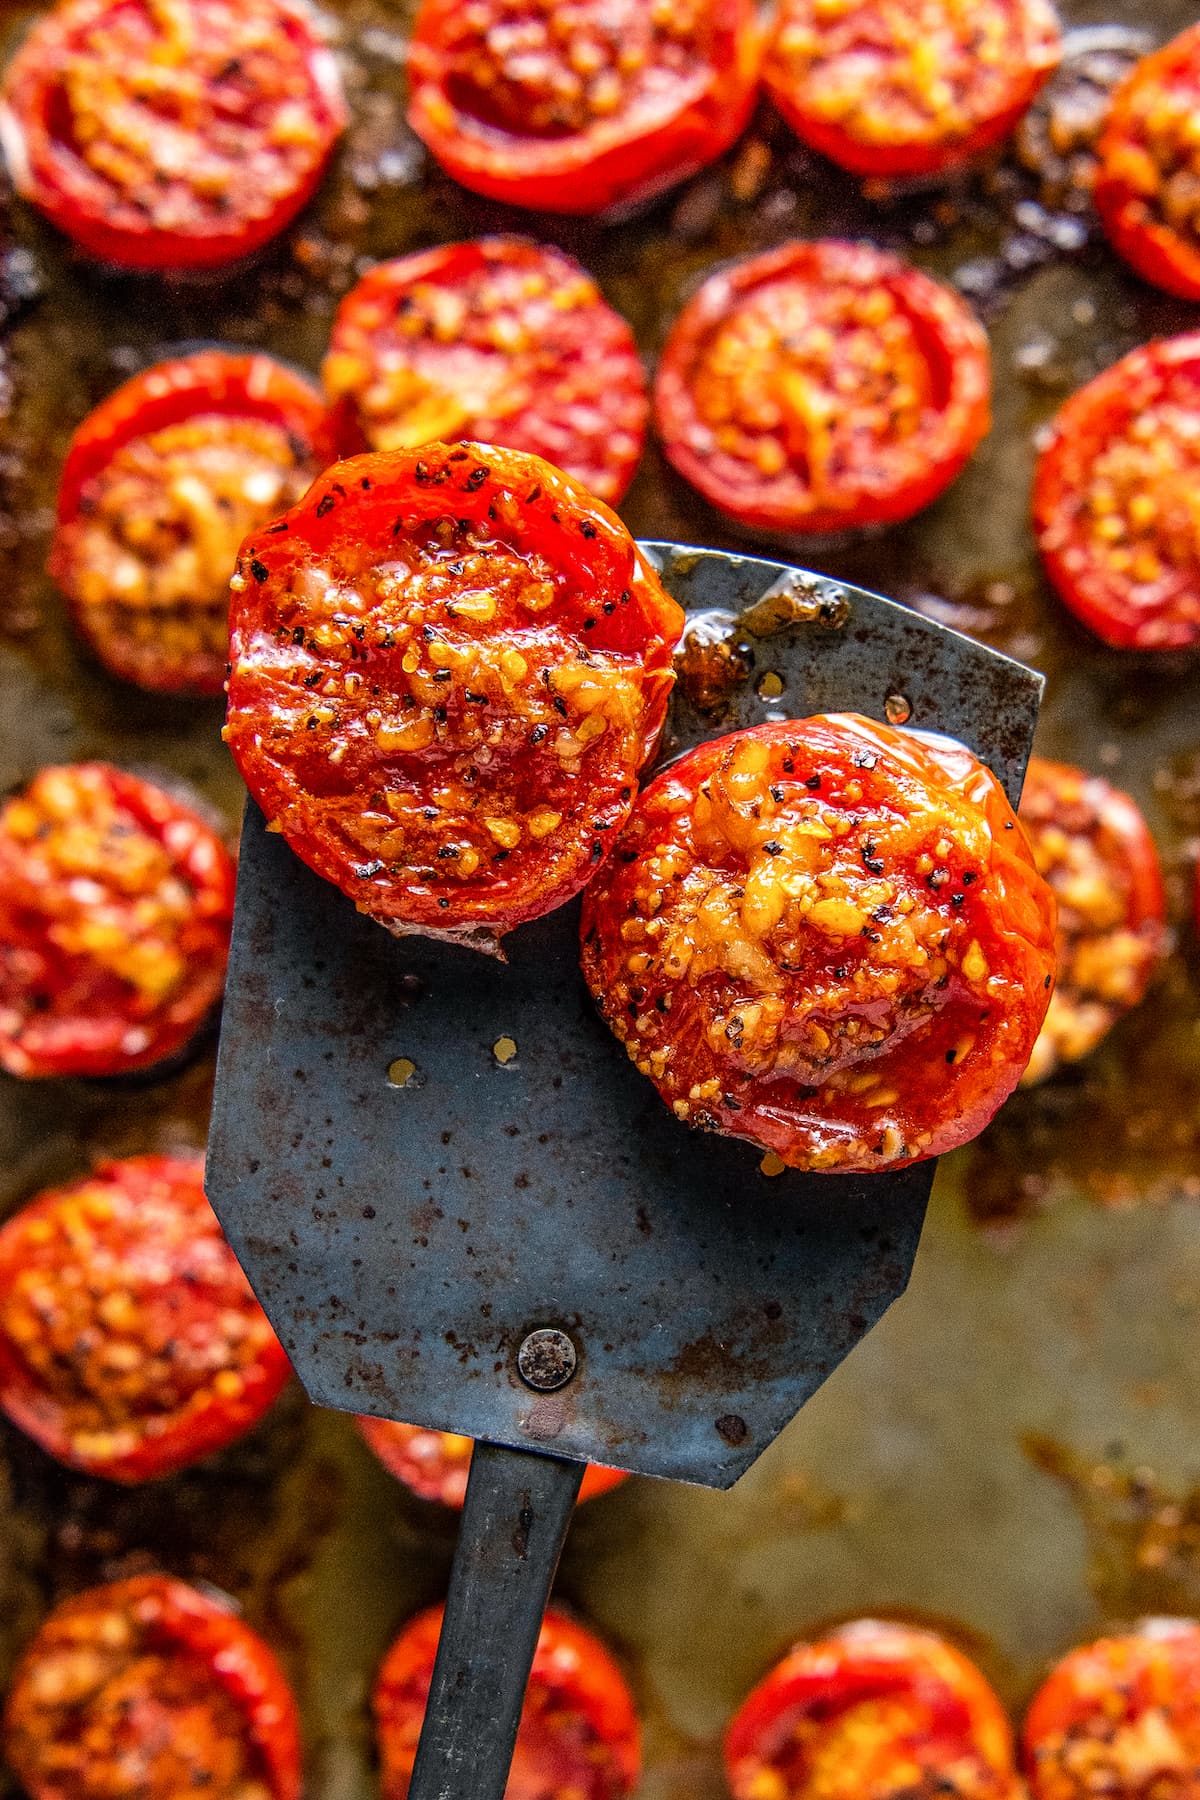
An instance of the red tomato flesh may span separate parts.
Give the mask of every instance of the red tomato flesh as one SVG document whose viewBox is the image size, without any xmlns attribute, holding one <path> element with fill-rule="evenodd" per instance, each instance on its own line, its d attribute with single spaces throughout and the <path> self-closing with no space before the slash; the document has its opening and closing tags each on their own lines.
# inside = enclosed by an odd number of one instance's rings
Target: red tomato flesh
<svg viewBox="0 0 1200 1800">
<path fill-rule="evenodd" d="M 1054 963 L 1054 903 L 996 778 L 958 744 L 906 734 L 851 714 L 763 725 L 701 746 L 672 765 L 646 788 L 613 857 L 586 892 L 582 926 L 583 972 L 608 1024 L 680 1120 L 751 1141 L 793 1167 L 838 1173 L 896 1167 L 942 1153 L 978 1134 L 1019 1081 L 1046 1013 Z"/>
<path fill-rule="evenodd" d="M 206 1800 L 300 1800 L 301 1748 L 297 1706 L 270 1648 L 222 1603 L 166 1575 L 148 1575 L 85 1591 L 55 1607 L 28 1647 L 14 1675 L 5 1713 L 5 1754 L 32 1800 L 182 1800 L 183 1795 L 203 1794 Z"/>
<path fill-rule="evenodd" d="M 419 1498 L 453 1507 L 463 1506 L 474 1441 L 469 1437 L 361 1415 L 355 1420 L 365 1441 L 383 1465 Z M 623 1472 L 596 1465 L 587 1466 L 578 1498 L 583 1501 L 608 1491 L 627 1479 Z"/>
<path fill-rule="evenodd" d="M 347 115 L 335 63 L 300 0 L 61 0 L 33 27 L 7 69 L 0 98 L 0 140 L 17 190 L 91 254 L 124 267 L 174 269 L 222 264 L 254 250 L 282 230 L 314 192 Z"/>
<path fill-rule="evenodd" d="M 1057 981 L 1043 1028 L 1022 1081 L 1027 1087 L 1043 1080 L 1065 1062 L 1077 1061 L 1091 1052 L 1123 1014 L 1140 1003 L 1166 948 L 1165 898 L 1161 869 L 1153 838 L 1135 802 L 1101 778 L 1072 767 L 1035 757 L 1030 761 L 1019 811 L 1040 873 L 1054 891 L 1058 906 Z"/>
<path fill-rule="evenodd" d="M 537 1646 L 504 1800 L 623 1800 L 636 1785 L 640 1771 L 640 1733 L 632 1698 L 618 1667 L 598 1638 L 552 1609 L 546 1613 Z M 381 1784 L 382 1800 L 406 1800 L 430 1686 L 443 1611 L 438 1606 L 417 1616 L 405 1627 L 389 1651 L 376 1680 L 373 1702 L 382 1765 Z"/>
<path fill-rule="evenodd" d="M 683 477 L 729 518 L 756 531 L 799 535 L 847 530 L 906 518 L 933 500 L 961 470 L 989 425 L 989 355 L 986 335 L 958 294 L 890 255 L 865 245 L 829 240 L 791 243 L 720 272 L 706 281 L 674 324 L 663 353 L 654 390 L 657 424 L 668 458 Z"/>
<path fill-rule="evenodd" d="M 541 456 L 613 506 L 626 494 L 643 450 L 647 410 L 645 377 L 631 329 L 607 304 L 586 270 L 559 250 L 512 237 L 496 237 L 444 246 L 374 268 L 346 297 L 338 310 L 322 374 L 334 411 L 342 453 L 415 448 L 434 440 L 494 443 Z"/>
<path fill-rule="evenodd" d="M 1036 471 L 1032 504 L 1037 542 L 1048 574 L 1064 603 L 1088 626 L 1113 647 L 1142 650 L 1186 649 L 1200 644 L 1200 535 L 1196 527 L 1195 491 L 1200 477 L 1200 445 L 1194 425 L 1200 404 L 1200 332 L 1140 346 L 1070 397 L 1058 413 Z"/>
<path fill-rule="evenodd" d="M 1089 1800 L 1100 1793 L 1112 1800 L 1194 1800 L 1200 1767 L 1200 1626 L 1187 1619 L 1152 1619 L 1131 1634 L 1102 1639 L 1070 1652 L 1055 1668 L 1032 1701 L 1023 1730 L 1025 1770 L 1032 1800 Z"/>
<path fill-rule="evenodd" d="M 754 0 L 572 0 L 472 0 L 423 0 L 409 49 L 410 124 L 448 173 L 474 191 L 525 207 L 567 214 L 595 214 L 647 200 L 714 160 L 738 138 L 754 106 L 762 44 Z"/>
<path fill-rule="evenodd" d="M 1200 144 L 1196 140 L 1195 120 L 1200 107 L 1200 23 L 1139 62 L 1115 92 L 1099 147 L 1100 166 L 1095 188 L 1095 203 L 1113 246 L 1145 280 L 1186 299 L 1200 299 Z"/>
<path fill-rule="evenodd" d="M 235 867 L 218 835 L 188 807 L 149 782 L 100 762 L 45 769 L 0 811 L 0 1067 L 19 1077 L 118 1075 L 153 1064 L 183 1048 L 203 1022 L 222 993 L 232 921 Z"/>
<path fill-rule="evenodd" d="M 288 1361 L 223 1235 L 202 1190 L 203 1158 L 143 1157 L 101 1164 L 88 1178 L 40 1194 L 0 1228 L 0 1409 L 46 1451 L 68 1465 L 118 1482 L 138 1483 L 174 1472 L 232 1442 L 261 1418 L 289 1377 Z"/>
<path fill-rule="evenodd" d="M 900 1625 L 864 1620 L 844 1626 L 825 1639 L 793 1649 L 749 1696 L 730 1724 L 725 1743 L 726 1772 L 734 1800 L 933 1800 L 938 1796 L 958 1796 L 962 1800 L 1016 1800 L 1019 1789 L 1014 1770 L 1012 1736 L 1000 1702 L 978 1668 L 934 1633 Z"/>
<path fill-rule="evenodd" d="M 156 365 L 125 383 L 88 415 L 71 440 L 61 480 L 49 571 L 67 596 L 78 627 L 104 665 L 116 676 L 153 691 L 216 695 L 224 685 L 228 648 L 228 585 L 242 538 L 298 499 L 331 456 L 323 401 L 307 381 L 265 355 L 209 350 Z"/>
<path fill-rule="evenodd" d="M 602 859 L 631 810 L 639 772 L 658 741 L 673 680 L 672 656 L 684 619 L 618 519 L 576 484 L 537 458 L 493 447 L 429 445 L 424 451 L 361 456 L 327 470 L 292 513 L 245 544 L 234 581 L 227 738 L 250 791 L 299 856 L 393 930 L 447 933 L 492 949 L 499 934 L 570 899 Z"/>
<path fill-rule="evenodd" d="M 934 175 L 970 159 L 1005 139 L 1060 60 L 1059 22 L 1049 0 L 868 0 L 783 0 L 764 67 L 764 79 L 777 107 L 799 137 L 840 165 L 863 176 L 906 177 Z"/>
</svg>

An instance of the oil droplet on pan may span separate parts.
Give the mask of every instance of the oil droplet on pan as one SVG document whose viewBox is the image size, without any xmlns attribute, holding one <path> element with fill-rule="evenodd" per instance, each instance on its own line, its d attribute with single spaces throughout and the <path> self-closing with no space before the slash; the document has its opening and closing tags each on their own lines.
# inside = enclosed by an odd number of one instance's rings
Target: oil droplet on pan
<svg viewBox="0 0 1200 1800">
<path fill-rule="evenodd" d="M 417 1074 L 417 1065 L 408 1057 L 398 1057 L 389 1064 L 387 1070 L 387 1082 L 395 1088 L 404 1088 L 414 1084 L 414 1079 Z"/>
<path fill-rule="evenodd" d="M 492 1047 L 494 1057 L 499 1064 L 506 1065 L 512 1061 L 517 1055 L 517 1044 L 511 1036 L 501 1036 L 495 1042 Z"/>
<path fill-rule="evenodd" d="M 892 692 L 887 695 L 885 702 L 885 714 L 889 723 L 899 726 L 908 722 L 912 713 L 911 703 L 907 697 L 897 692 Z"/>
<path fill-rule="evenodd" d="M 773 1177 L 784 1173 L 787 1166 L 776 1153 L 769 1151 L 763 1156 L 759 1166 L 760 1171 L 764 1176 Z"/>
</svg>

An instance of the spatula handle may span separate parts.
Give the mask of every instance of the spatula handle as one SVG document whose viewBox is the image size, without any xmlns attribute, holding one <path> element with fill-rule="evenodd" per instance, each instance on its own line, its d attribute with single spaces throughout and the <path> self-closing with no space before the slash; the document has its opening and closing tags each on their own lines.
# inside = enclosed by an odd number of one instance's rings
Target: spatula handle
<svg viewBox="0 0 1200 1800">
<path fill-rule="evenodd" d="M 525 1691 L 549 1591 L 586 1465 L 538 1453 L 477 1443 L 474 1450 L 448 1597 L 426 1713 L 409 1790 L 409 1800 L 503 1800 Z"/>
</svg>

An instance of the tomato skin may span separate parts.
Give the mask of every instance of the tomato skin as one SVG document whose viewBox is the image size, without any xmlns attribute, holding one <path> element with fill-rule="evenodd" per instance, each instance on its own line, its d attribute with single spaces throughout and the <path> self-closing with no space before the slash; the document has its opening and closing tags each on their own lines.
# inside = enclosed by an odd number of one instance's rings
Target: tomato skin
<svg viewBox="0 0 1200 1800">
<path fill-rule="evenodd" d="M 362 1415 L 355 1421 L 365 1442 L 386 1469 L 421 1499 L 455 1507 L 463 1506 L 472 1450 L 471 1438 Z M 628 1478 L 624 1472 L 598 1465 L 587 1465 L 578 1499 L 583 1501 L 610 1490 Z"/>
<path fill-rule="evenodd" d="M 642 454 L 648 407 L 644 370 L 629 326 L 606 302 L 582 266 L 556 248 L 515 237 L 492 237 L 439 247 L 374 267 L 340 303 L 323 369 L 342 454 L 413 447 L 432 440 L 495 443 L 540 456 L 614 507 L 625 496 Z M 396 397 L 371 406 L 372 395 L 381 389 Z"/>
<path fill-rule="evenodd" d="M 493 447 L 428 445 L 420 451 L 364 455 L 327 470 L 292 513 L 245 544 L 234 583 L 227 741 L 255 799 L 300 857 L 392 930 L 453 935 L 493 951 L 498 935 L 561 904 L 581 888 L 629 814 L 640 770 L 657 744 L 674 675 L 672 657 L 684 618 L 615 514 L 540 459 Z"/>
<path fill-rule="evenodd" d="M 88 415 L 72 438 L 61 476 L 49 572 L 68 597 L 77 627 L 112 673 L 151 691 L 214 695 L 222 691 L 226 670 L 227 631 L 206 628 L 206 613 L 227 613 L 227 583 L 241 535 L 234 515 L 228 565 L 213 588 L 146 604 L 140 616 L 187 633 L 184 644 L 163 643 L 161 630 L 148 642 L 130 628 L 139 621 L 122 619 L 131 602 L 111 589 L 99 599 L 94 594 L 96 561 L 95 518 L 116 460 L 132 444 L 148 452 L 172 427 L 191 426 L 210 433 L 221 422 L 256 421 L 284 434 L 292 464 L 279 463 L 281 491 L 295 499 L 334 454 L 323 400 L 307 380 L 266 355 L 206 350 L 149 367 L 122 385 Z M 177 529 L 186 547 L 196 552 L 198 532 L 186 510 L 165 515 L 163 537 Z M 182 441 L 172 460 L 195 481 L 204 481 L 203 471 L 195 467 L 194 448 Z M 263 524 L 280 508 L 253 506 Z M 155 551 L 144 548 L 141 560 L 155 565 Z M 137 554 L 131 544 L 117 540 L 125 555 Z"/>
<path fill-rule="evenodd" d="M 223 1236 L 203 1192 L 203 1158 L 151 1156 L 101 1163 L 90 1176 L 37 1195 L 0 1228 L 0 1409 L 51 1456 L 87 1473 L 133 1486 L 174 1472 L 233 1442 L 258 1422 L 289 1379 L 290 1365 Z M 73 1279 L 83 1265 L 89 1273 L 83 1288 Z"/>
<path fill-rule="evenodd" d="M 832 16 L 814 0 L 783 0 L 764 66 L 764 81 L 776 107 L 802 140 L 854 174 L 875 178 L 936 176 L 978 156 L 1007 138 L 1058 63 L 1061 52 L 1058 20 L 1049 0 L 985 0 L 972 6 L 969 27 L 962 23 L 960 10 L 944 0 L 909 0 L 900 8 L 881 8 L 878 0 L 859 0 Z M 931 103 L 927 92 L 935 83 L 950 98 Z"/>
<path fill-rule="evenodd" d="M 298 1709 L 284 1676 L 268 1645 L 223 1603 L 167 1575 L 151 1574 L 84 1591 L 56 1606 L 27 1647 L 12 1679 L 4 1719 L 5 1754 L 32 1800 L 115 1800 L 135 1780 L 140 1800 L 178 1800 L 182 1791 L 202 1790 L 214 1800 L 237 1800 L 238 1795 L 260 1790 L 272 1800 L 301 1800 L 301 1749 Z"/>
<path fill-rule="evenodd" d="M 1058 897 L 1058 978 L 1047 1017 L 1021 1085 L 1032 1086 L 1053 1073 L 1060 1062 L 1077 1060 L 1091 1051 L 1123 1014 L 1141 1002 L 1167 946 L 1164 885 L 1155 843 L 1135 802 L 1105 780 L 1070 766 L 1033 757 L 1029 764 L 1019 813 L 1039 869 Z"/>
<path fill-rule="evenodd" d="M 739 137 L 754 107 L 763 41 L 753 0 L 683 0 L 670 33 L 651 19 L 643 0 L 585 0 L 570 48 L 600 57 L 601 80 L 617 84 L 614 93 L 592 108 L 553 30 L 556 0 L 513 6 L 509 0 L 486 0 L 494 19 L 492 33 L 456 0 L 422 0 L 409 50 L 410 125 L 449 174 L 479 194 L 536 210 L 587 216 L 636 206 L 682 181 L 722 154 Z M 538 32 L 540 51 L 522 61 L 558 65 L 558 81 L 542 88 L 489 47 L 516 18 L 526 33 Z M 585 116 L 564 119 L 559 109 L 564 85 L 577 91 Z M 646 59 L 634 74 L 617 74 L 629 52 Z M 483 95 L 508 117 L 488 119 L 481 108 Z M 481 87 L 471 77 L 479 65 L 487 65 Z"/>
<path fill-rule="evenodd" d="M 899 259 L 865 244 L 825 240 L 790 243 L 714 274 L 703 284 L 673 325 L 659 364 L 654 393 L 656 422 L 666 455 L 679 474 L 729 519 L 756 532 L 803 537 L 863 528 L 905 519 L 931 502 L 960 472 L 989 426 L 989 354 L 987 337 L 959 295 Z M 905 432 L 897 436 L 895 421 L 902 377 L 905 395 Z M 880 323 L 899 338 L 880 336 Z"/>
<path fill-rule="evenodd" d="M 1200 1763 L 1200 1625 L 1185 1619 L 1154 1619 L 1143 1622 L 1134 1633 L 1105 1638 L 1073 1650 L 1057 1664 L 1032 1701 L 1023 1728 L 1024 1766 L 1032 1800 L 1082 1800 L 1101 1791 L 1115 1800 L 1141 1800 L 1153 1794 L 1159 1800 L 1187 1800 L 1196 1792 L 1196 1771 Z"/>
<path fill-rule="evenodd" d="M 16 190 L 91 255 L 130 269 L 175 270 L 219 266 L 250 254 L 283 230 L 316 190 L 347 115 L 336 66 L 302 0 L 186 0 L 165 12 L 148 0 L 63 0 L 33 27 L 7 69 L 0 94 L 0 139 Z M 85 155 L 75 148 L 75 137 L 89 143 Z M 150 83 L 157 106 L 145 97 Z"/>
<path fill-rule="evenodd" d="M 232 921 L 235 869 L 231 855 L 211 827 L 185 805 L 152 783 L 104 763 L 44 769 L 0 810 L 0 1067 L 18 1077 L 111 1076 L 150 1066 L 180 1051 L 201 1027 L 222 992 Z M 78 893 L 84 879 L 102 895 Z M 97 931 L 108 940 L 96 948 Z"/>
<path fill-rule="evenodd" d="M 889 1800 L 901 1793 L 919 1800 L 941 1794 L 972 1800 L 1015 1800 L 1020 1789 L 1014 1773 L 1012 1735 L 1000 1702 L 975 1664 L 931 1632 L 886 1622 L 859 1620 L 840 1628 L 821 1641 L 796 1646 L 753 1691 L 730 1722 L 725 1741 L 725 1768 L 734 1800 L 802 1800 L 820 1794 L 824 1800 Z"/>
<path fill-rule="evenodd" d="M 1200 333 L 1191 333 L 1138 347 L 1068 398 L 1056 417 L 1036 469 L 1032 498 L 1033 525 L 1045 570 L 1063 602 L 1087 626 L 1113 648 L 1146 651 L 1188 649 L 1200 643 L 1200 563 L 1192 546 L 1189 496 L 1200 472 L 1200 459 L 1188 424 L 1200 400 Z M 1116 523 L 1122 527 L 1116 539 L 1106 535 Z"/>
<path fill-rule="evenodd" d="M 540 1631 L 505 1800 L 623 1800 L 637 1784 L 641 1767 L 640 1732 L 632 1697 L 615 1662 L 598 1638 L 554 1609 L 548 1609 Z M 419 1735 L 429 1691 L 444 1608 L 435 1606 L 412 1619 L 394 1642 L 378 1673 L 372 1701 L 382 1762 L 381 1791 L 384 1800 L 406 1800 Z"/>
<path fill-rule="evenodd" d="M 680 1120 L 755 1143 L 793 1167 L 832 1173 L 901 1167 L 956 1147 L 979 1132 L 1018 1083 L 1045 1015 L 1054 967 L 1054 902 L 997 780 L 960 745 L 901 732 L 851 714 L 762 725 L 701 746 L 672 764 L 646 788 L 613 857 L 586 891 L 581 929 L 583 975 L 614 1033 Z"/>
<path fill-rule="evenodd" d="M 1200 299 L 1200 222 L 1194 206 L 1177 210 L 1171 183 L 1193 187 L 1200 173 L 1200 158 L 1188 133 L 1200 101 L 1200 25 L 1194 25 L 1142 60 L 1130 72 L 1114 94 L 1099 146 L 1100 167 L 1094 190 L 1095 203 L 1111 245 L 1143 279 L 1172 294 L 1191 300 Z"/>
</svg>

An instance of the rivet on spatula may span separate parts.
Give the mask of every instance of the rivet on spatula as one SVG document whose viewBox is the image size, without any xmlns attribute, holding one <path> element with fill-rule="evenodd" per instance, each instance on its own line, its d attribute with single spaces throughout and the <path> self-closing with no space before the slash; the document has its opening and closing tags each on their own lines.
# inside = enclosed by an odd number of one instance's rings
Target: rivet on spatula
<svg viewBox="0 0 1200 1800">
<path fill-rule="evenodd" d="M 577 1368 L 577 1357 L 574 1345 L 565 1332 L 555 1328 L 540 1328 L 530 1333 L 521 1344 L 517 1356 L 518 1371 L 526 1384 L 535 1390 L 549 1392 L 559 1389 L 571 1380 Z"/>
</svg>

